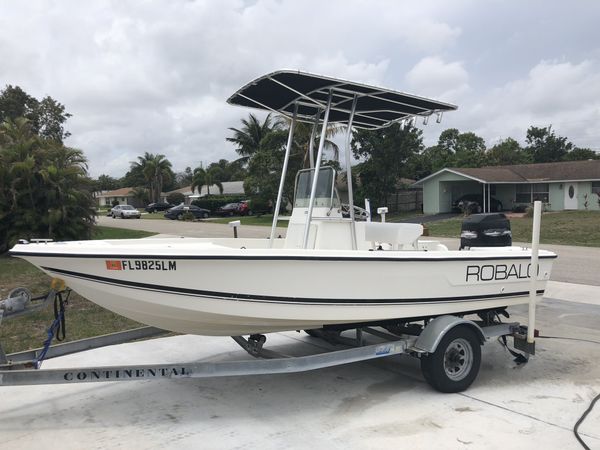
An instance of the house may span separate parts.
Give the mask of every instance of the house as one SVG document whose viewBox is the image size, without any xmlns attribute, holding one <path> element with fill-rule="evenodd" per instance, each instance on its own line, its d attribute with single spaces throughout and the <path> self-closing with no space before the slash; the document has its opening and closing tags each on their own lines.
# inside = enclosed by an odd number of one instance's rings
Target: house
<svg viewBox="0 0 600 450">
<path fill-rule="evenodd" d="M 133 193 L 132 195 L 133 188 L 121 188 L 114 190 L 106 191 L 102 191 L 96 195 L 96 198 L 100 207 L 105 206 L 111 206 L 114 201 L 118 201 L 122 205 L 133 204 Z"/>
<path fill-rule="evenodd" d="M 453 202 L 465 194 L 480 194 L 485 205 L 485 211 L 489 211 L 490 200 L 491 196 L 500 202 L 503 210 L 509 210 L 519 205 L 529 205 L 535 200 L 540 200 L 545 203 L 546 210 L 558 211 L 563 210 L 600 210 L 600 160 L 577 161 L 474 168 L 445 168 L 416 182 L 413 186 L 423 186 L 423 211 L 428 214 L 434 214 L 451 211 Z"/>
<path fill-rule="evenodd" d="M 203 185 L 199 193 L 197 188 L 193 192 L 190 185 L 183 188 L 171 191 L 165 194 L 165 196 L 174 193 L 180 193 L 184 195 L 185 199 L 185 204 L 188 205 L 195 199 L 208 195 L 207 185 Z M 222 183 L 223 190 L 222 195 L 244 195 L 243 181 L 231 181 Z M 210 195 L 220 195 L 221 193 L 217 185 L 210 185 Z"/>
<path fill-rule="evenodd" d="M 145 206 L 144 202 L 142 202 L 133 195 L 134 188 L 129 187 L 108 191 L 102 191 L 95 193 L 95 197 L 100 207 L 105 206 L 112 206 L 114 201 L 118 201 L 120 205 L 131 205 L 137 208 Z M 161 202 L 165 202 L 167 194 L 161 192 L 160 199 Z"/>
</svg>

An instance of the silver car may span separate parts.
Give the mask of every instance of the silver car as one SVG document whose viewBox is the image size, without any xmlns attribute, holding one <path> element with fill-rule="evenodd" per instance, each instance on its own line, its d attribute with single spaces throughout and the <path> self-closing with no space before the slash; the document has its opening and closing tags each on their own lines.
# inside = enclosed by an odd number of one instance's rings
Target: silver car
<svg viewBox="0 0 600 450">
<path fill-rule="evenodd" d="M 135 218 L 140 219 L 141 215 L 140 211 L 130 205 L 117 205 L 111 209 L 111 217 L 115 218 L 119 217 L 123 219 L 128 218 Z"/>
</svg>

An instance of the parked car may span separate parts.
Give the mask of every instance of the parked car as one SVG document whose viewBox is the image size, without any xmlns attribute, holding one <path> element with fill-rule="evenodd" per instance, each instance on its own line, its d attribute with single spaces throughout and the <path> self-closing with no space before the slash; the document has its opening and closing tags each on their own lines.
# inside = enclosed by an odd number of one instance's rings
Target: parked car
<svg viewBox="0 0 600 450">
<path fill-rule="evenodd" d="M 243 215 L 241 216 L 248 215 L 252 215 L 252 210 L 251 210 L 247 201 L 241 201 L 243 202 L 230 203 L 218 208 L 216 212 L 219 215 L 224 216 Z"/>
<path fill-rule="evenodd" d="M 154 202 L 156 203 L 151 203 L 146 206 L 145 208 L 146 212 L 151 213 L 153 213 L 159 211 L 165 211 L 169 209 L 174 207 L 175 205 L 169 203 L 163 202 Z"/>
<path fill-rule="evenodd" d="M 467 194 L 462 196 L 453 202 L 452 207 L 453 211 L 461 211 L 466 210 L 471 213 L 481 213 L 483 210 L 483 194 Z M 501 202 L 493 197 L 490 197 L 490 210 L 494 212 L 499 212 L 503 210 L 503 206 Z"/>
<path fill-rule="evenodd" d="M 115 218 L 119 217 L 123 219 L 128 218 L 135 218 L 140 219 L 141 215 L 140 211 L 130 205 L 117 205 L 111 209 L 111 217 Z"/>
<path fill-rule="evenodd" d="M 181 205 L 171 208 L 165 212 L 164 217 L 168 219 L 175 220 L 182 220 L 184 215 L 188 212 L 193 214 L 194 218 L 198 219 L 200 218 L 204 219 L 209 217 L 210 211 L 206 209 L 201 208 L 197 206 L 193 205 L 185 206 L 187 205 Z"/>
</svg>

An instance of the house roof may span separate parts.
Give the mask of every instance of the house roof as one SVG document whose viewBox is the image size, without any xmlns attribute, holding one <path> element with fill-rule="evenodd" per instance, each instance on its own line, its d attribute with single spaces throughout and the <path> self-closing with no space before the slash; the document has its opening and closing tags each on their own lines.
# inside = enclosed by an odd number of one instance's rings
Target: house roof
<svg viewBox="0 0 600 450">
<path fill-rule="evenodd" d="M 231 181 L 229 182 L 224 182 L 222 183 L 224 195 L 231 194 L 244 194 L 243 181 Z M 186 196 L 196 195 L 203 196 L 207 195 L 207 189 L 206 185 L 202 186 L 200 192 L 197 187 L 192 193 L 191 185 L 179 189 L 168 192 L 167 195 L 174 193 L 181 193 Z M 210 190 L 212 194 L 220 194 L 218 186 L 214 184 L 210 186 Z"/>
<path fill-rule="evenodd" d="M 131 191 L 134 189 L 130 187 L 125 187 L 127 188 L 122 188 L 114 190 L 109 191 L 105 191 L 101 194 L 98 195 L 98 197 L 126 197 L 131 195 Z"/>
<path fill-rule="evenodd" d="M 357 101 L 354 119 L 352 123 L 355 128 L 378 129 L 404 119 L 419 116 L 425 117 L 434 114 L 457 109 L 454 105 L 397 91 L 299 71 L 281 70 L 257 78 L 241 88 L 226 101 L 231 104 L 276 112 L 291 118 L 294 111 L 294 105 L 298 104 L 297 120 L 312 123 L 317 115 L 322 119 L 330 91 L 332 95 L 332 101 L 329 122 L 344 125 L 349 123 L 354 97 Z"/>
<path fill-rule="evenodd" d="M 600 160 L 585 160 L 583 161 L 576 161 L 498 166 L 489 166 L 477 168 L 445 168 L 416 182 L 416 186 L 444 172 L 448 172 L 463 176 L 482 183 L 535 183 L 569 181 L 600 180 Z"/>
</svg>

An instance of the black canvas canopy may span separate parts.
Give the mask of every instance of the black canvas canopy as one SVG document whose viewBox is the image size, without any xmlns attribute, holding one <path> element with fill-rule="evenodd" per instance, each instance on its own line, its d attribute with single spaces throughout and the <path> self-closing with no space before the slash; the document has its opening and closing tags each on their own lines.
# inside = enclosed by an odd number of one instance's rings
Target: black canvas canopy
<svg viewBox="0 0 600 450">
<path fill-rule="evenodd" d="M 257 78 L 240 89 L 227 100 L 230 104 L 266 110 L 279 113 L 291 118 L 296 104 L 298 108 L 297 120 L 305 122 L 313 122 L 317 114 L 322 118 L 327 105 L 329 93 L 332 92 L 332 100 L 329 123 L 348 124 L 355 95 L 357 101 L 355 115 L 352 124 L 355 128 L 374 129 L 385 127 L 394 122 L 413 117 L 427 117 L 433 114 L 439 114 L 445 111 L 456 110 L 458 106 L 388 89 L 297 71 L 281 70 Z"/>
</svg>

